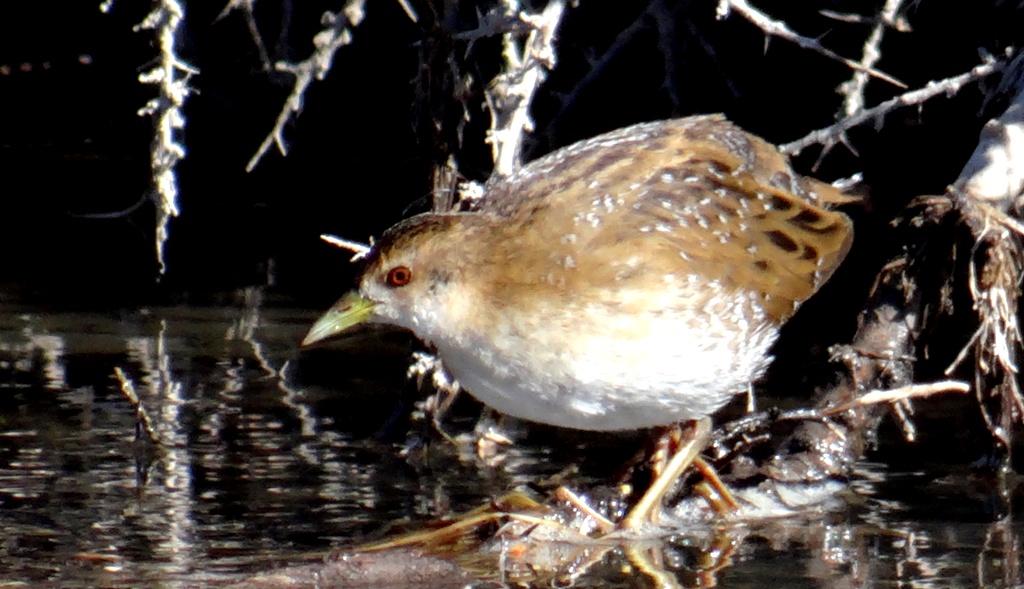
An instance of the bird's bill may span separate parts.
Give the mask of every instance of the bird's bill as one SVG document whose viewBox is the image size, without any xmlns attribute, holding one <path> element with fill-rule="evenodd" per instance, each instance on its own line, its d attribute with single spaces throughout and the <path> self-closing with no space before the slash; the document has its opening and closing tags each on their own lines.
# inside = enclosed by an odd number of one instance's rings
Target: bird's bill
<svg viewBox="0 0 1024 589">
<path fill-rule="evenodd" d="M 340 299 L 315 322 L 303 340 L 301 346 L 307 346 L 325 340 L 341 333 L 354 326 L 364 322 L 372 315 L 375 303 L 364 297 L 355 291 L 348 293 Z"/>
</svg>

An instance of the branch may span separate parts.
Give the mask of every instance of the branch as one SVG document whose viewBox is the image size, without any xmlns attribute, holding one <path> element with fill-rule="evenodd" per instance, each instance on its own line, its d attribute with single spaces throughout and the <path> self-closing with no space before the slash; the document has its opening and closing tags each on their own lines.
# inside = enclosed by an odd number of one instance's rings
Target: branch
<svg viewBox="0 0 1024 589">
<path fill-rule="evenodd" d="M 357 27 L 365 17 L 364 6 L 365 0 L 349 0 L 340 13 L 324 13 L 323 22 L 328 26 L 314 37 L 314 53 L 304 61 L 294 63 L 281 61 L 275 64 L 275 70 L 292 74 L 296 78 L 292 90 L 275 122 L 274 126 L 246 166 L 246 171 L 251 172 L 273 144 L 277 146 L 282 155 L 287 155 L 287 148 L 283 135 L 284 127 L 293 115 L 298 116 L 302 108 L 304 94 L 314 79 L 322 81 L 329 71 L 334 57 L 338 49 L 352 42 L 351 28 Z"/>
<path fill-rule="evenodd" d="M 372 241 L 369 245 L 328 234 L 323 234 L 319 237 L 324 241 L 339 248 L 347 250 L 354 254 L 350 261 L 354 262 L 366 257 L 372 250 Z"/>
<path fill-rule="evenodd" d="M 188 80 L 197 70 L 179 59 L 176 53 L 176 45 L 184 18 L 184 7 L 176 0 L 160 0 L 157 5 L 134 30 L 157 30 L 160 50 L 160 55 L 157 65 L 152 69 L 139 75 L 139 82 L 158 86 L 158 96 L 152 99 L 138 111 L 139 116 L 151 116 L 154 124 L 154 136 L 150 147 L 153 199 L 157 205 L 156 250 L 161 276 L 165 271 L 164 247 L 169 236 L 169 219 L 179 214 L 176 166 L 185 156 L 185 149 L 178 137 L 185 124 L 185 118 L 182 108 L 190 92 Z"/>
<path fill-rule="evenodd" d="M 717 10 L 719 20 L 725 18 L 734 10 L 753 24 L 770 36 L 775 36 L 792 42 L 803 48 L 815 51 L 829 58 L 842 63 L 854 70 L 864 72 L 874 77 L 881 79 L 901 88 L 906 87 L 902 82 L 884 73 L 841 56 L 823 46 L 818 40 L 800 35 L 789 28 L 784 22 L 772 19 L 762 12 L 754 8 L 745 0 L 720 0 Z"/>
<path fill-rule="evenodd" d="M 865 43 L 860 64 L 866 69 L 872 69 L 881 57 L 880 46 L 886 30 L 891 27 L 895 26 L 897 15 L 904 0 L 887 0 L 872 31 Z M 843 111 L 846 116 L 850 116 L 864 109 L 865 103 L 864 93 L 869 79 L 867 72 L 863 70 L 854 71 L 852 78 L 840 87 L 845 97 Z"/>
<path fill-rule="evenodd" d="M 929 82 L 922 88 L 901 94 L 874 107 L 849 116 L 828 127 L 814 131 L 800 139 L 780 146 L 782 152 L 790 156 L 796 156 L 804 149 L 815 144 L 824 145 L 826 151 L 842 140 L 846 131 L 869 120 L 882 118 L 891 111 L 904 106 L 920 104 L 940 94 L 954 95 L 965 85 L 1003 70 L 1006 61 L 988 59 L 982 64 L 963 74 L 935 82 Z"/>
<path fill-rule="evenodd" d="M 533 124 L 528 109 L 537 90 L 546 77 L 546 71 L 554 67 L 556 60 L 553 43 L 555 34 L 565 8 L 565 0 L 551 0 L 540 14 L 518 13 L 518 18 L 531 29 L 521 51 L 517 47 L 515 33 L 507 32 L 503 34 L 504 54 L 508 69 L 495 78 L 484 92 L 492 121 L 487 140 L 492 145 L 492 156 L 495 166 L 492 174 L 496 176 L 508 176 L 519 168 L 524 134 L 533 130 Z M 505 0 L 506 13 L 514 8 L 514 2 Z M 480 28 L 488 28 L 485 23 Z"/>
<path fill-rule="evenodd" d="M 256 0 L 230 0 L 214 20 L 214 22 L 218 22 L 234 11 L 241 11 L 254 44 L 257 49 L 262 67 L 265 72 L 270 69 L 270 58 L 265 45 L 258 29 L 254 13 Z"/>
</svg>

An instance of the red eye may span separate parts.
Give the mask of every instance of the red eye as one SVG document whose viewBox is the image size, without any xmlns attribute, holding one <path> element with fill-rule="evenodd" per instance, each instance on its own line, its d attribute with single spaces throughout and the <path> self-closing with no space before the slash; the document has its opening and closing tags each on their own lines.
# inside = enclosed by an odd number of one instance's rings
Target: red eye
<svg viewBox="0 0 1024 589">
<path fill-rule="evenodd" d="M 393 287 L 401 287 L 406 285 L 411 281 L 412 273 L 408 267 L 402 266 L 397 266 L 389 270 L 385 280 L 387 285 Z"/>
</svg>

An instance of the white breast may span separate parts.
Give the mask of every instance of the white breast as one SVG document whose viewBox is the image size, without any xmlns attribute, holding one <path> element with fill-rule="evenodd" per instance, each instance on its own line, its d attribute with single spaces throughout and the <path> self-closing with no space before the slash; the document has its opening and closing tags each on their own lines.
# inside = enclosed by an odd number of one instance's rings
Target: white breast
<svg viewBox="0 0 1024 589">
<path fill-rule="evenodd" d="M 588 430 L 624 430 L 671 424 L 710 415 L 762 374 L 770 362 L 768 351 L 778 335 L 778 329 L 766 322 L 752 295 L 716 293 L 700 309 L 678 304 L 684 293 L 668 288 L 650 301 L 651 292 L 642 293 L 650 306 L 640 313 L 622 312 L 623 304 L 560 305 L 556 308 L 538 309 L 530 316 L 498 318 L 485 334 L 424 333 L 437 347 L 445 366 L 465 389 L 487 405 L 512 416 L 557 426 Z M 629 293 L 618 292 L 616 302 L 628 301 Z"/>
</svg>

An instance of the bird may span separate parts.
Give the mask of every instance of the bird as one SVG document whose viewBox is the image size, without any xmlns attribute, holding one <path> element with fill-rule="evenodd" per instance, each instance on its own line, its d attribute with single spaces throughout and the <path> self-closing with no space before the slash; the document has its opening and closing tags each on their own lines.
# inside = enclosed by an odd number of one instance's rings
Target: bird
<svg viewBox="0 0 1024 589">
<path fill-rule="evenodd" d="M 830 278 L 851 248 L 854 227 L 848 216 L 834 207 L 852 199 L 833 185 L 794 173 L 787 159 L 775 146 L 718 115 L 701 115 L 632 125 L 563 147 L 485 184 L 482 197 L 468 210 L 422 213 L 391 226 L 364 254 L 356 291 L 343 297 L 312 326 L 302 345 L 314 344 L 364 322 L 402 326 L 433 346 L 446 369 L 468 393 L 501 413 L 534 422 L 588 431 L 623 431 L 662 427 L 707 419 L 766 373 L 781 326 Z"/>
</svg>

